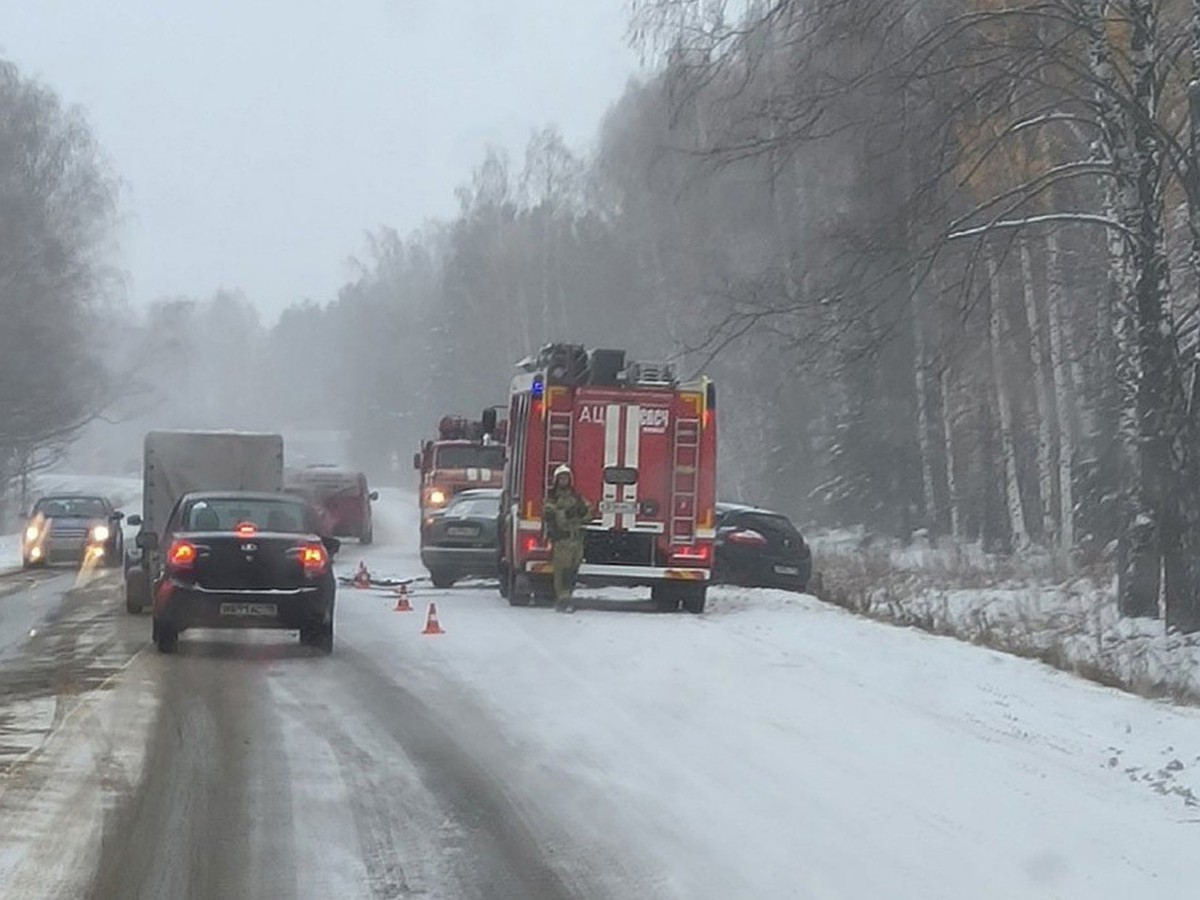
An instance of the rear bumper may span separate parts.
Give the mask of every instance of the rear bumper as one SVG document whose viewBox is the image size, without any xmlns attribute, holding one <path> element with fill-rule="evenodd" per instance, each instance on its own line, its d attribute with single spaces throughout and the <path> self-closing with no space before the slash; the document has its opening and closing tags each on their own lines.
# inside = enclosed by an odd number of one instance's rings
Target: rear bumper
<svg viewBox="0 0 1200 900">
<path fill-rule="evenodd" d="M 766 587 L 800 591 L 806 591 L 811 580 L 812 568 L 811 558 L 797 560 L 763 560 L 730 562 L 720 559 L 715 575 L 715 580 L 719 583 L 727 583 L 751 587 Z M 777 571 L 781 568 L 786 569 L 794 569 L 795 573 L 788 571 Z"/>
<path fill-rule="evenodd" d="M 456 573 L 478 575 L 497 575 L 499 560 L 497 548 L 471 548 L 426 546 L 421 548 L 421 562 L 429 571 L 438 570 L 451 571 Z"/>
<path fill-rule="evenodd" d="M 314 585 L 291 589 L 265 590 L 211 590 L 170 580 L 160 585 L 153 602 L 155 619 L 179 632 L 192 627 L 294 629 L 331 620 L 334 602 L 334 590 L 324 585 Z M 232 613 L 230 604 L 237 606 L 242 612 Z"/>
<path fill-rule="evenodd" d="M 711 570 L 702 568 L 670 567 L 583 563 L 578 572 L 578 580 L 583 583 L 602 585 L 649 585 L 666 581 L 700 583 L 708 583 L 711 577 Z M 549 575 L 554 571 L 549 561 L 531 561 L 526 562 L 526 573 Z"/>
</svg>

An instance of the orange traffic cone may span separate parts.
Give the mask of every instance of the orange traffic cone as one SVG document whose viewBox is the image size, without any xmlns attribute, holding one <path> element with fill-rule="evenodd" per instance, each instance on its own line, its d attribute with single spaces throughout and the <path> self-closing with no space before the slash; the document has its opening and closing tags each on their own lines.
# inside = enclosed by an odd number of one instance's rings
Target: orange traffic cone
<svg viewBox="0 0 1200 900">
<path fill-rule="evenodd" d="M 433 601 L 428 604 L 427 616 L 422 634 L 429 635 L 436 635 L 445 633 L 438 620 L 436 605 Z"/>
<path fill-rule="evenodd" d="M 412 611 L 412 607 L 409 600 L 407 585 L 401 584 L 396 592 L 397 600 L 393 611 L 400 612 Z"/>
<path fill-rule="evenodd" d="M 354 576 L 353 582 L 356 588 L 367 588 L 370 584 L 370 575 L 363 561 L 360 561 L 360 564 Z"/>
</svg>

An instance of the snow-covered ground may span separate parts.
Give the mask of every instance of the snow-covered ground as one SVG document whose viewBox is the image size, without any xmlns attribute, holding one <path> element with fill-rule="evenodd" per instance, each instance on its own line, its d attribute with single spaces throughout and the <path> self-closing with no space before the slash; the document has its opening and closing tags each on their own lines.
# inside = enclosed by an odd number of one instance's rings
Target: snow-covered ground
<svg viewBox="0 0 1200 900">
<path fill-rule="evenodd" d="M 189 859 L 260 859 L 265 882 L 285 871 L 286 893 L 297 897 L 370 896 L 393 889 L 399 864 L 406 892 L 457 899 L 452 880 L 458 863 L 437 847 L 474 848 L 463 828 L 477 799 L 492 813 L 496 802 L 470 790 L 498 787 L 511 810 L 513 830 L 528 829 L 543 860 L 582 897 L 742 900 L 785 898 L 1069 898 L 1190 897 L 1200 883 L 1195 851 L 1200 817 L 1200 713 L 1104 688 L 1038 663 L 920 631 L 885 626 L 808 597 L 764 590 L 715 589 L 705 616 L 663 615 L 608 603 L 567 616 L 545 609 L 511 609 L 490 584 L 476 582 L 441 591 L 420 582 L 413 591 L 414 612 L 397 612 L 387 591 L 343 589 L 338 598 L 336 654 L 328 660 L 297 652 L 294 635 L 186 633 L 177 658 L 139 651 L 103 690 L 86 693 L 76 711 L 31 759 L 26 772 L 49 774 L 38 789 L 22 787 L 22 771 L 0 786 L 0 816 L 18 808 L 20 827 L 0 842 L 0 876 L 87 893 L 87 870 L 121 850 L 109 877 L 122 884 L 122 834 L 105 833 L 105 815 L 144 773 L 147 735 L 181 744 L 159 762 L 221 786 L 220 766 L 180 755 L 193 745 L 235 754 L 220 764 L 248 787 L 222 807 L 170 780 L 158 793 L 137 794 L 130 823 L 148 844 L 129 859 L 154 874 L 157 858 L 171 861 L 164 876 L 185 878 Z M 363 561 L 379 576 L 417 575 L 415 508 L 404 492 L 387 490 L 376 508 L 376 546 L 346 543 L 337 565 L 346 573 Z M 447 748 L 438 732 L 474 762 L 430 769 Z M 227 828 L 242 827 L 247 803 L 260 824 L 240 833 L 245 849 L 227 844 Z M 423 613 L 435 601 L 446 634 L 422 635 Z M 117 618 L 118 628 L 149 630 L 145 619 Z M 445 819 L 446 801 L 468 816 Z M 600 592 L 604 600 L 629 598 L 629 592 Z M 170 684 L 176 700 L 156 702 Z"/>
<path fill-rule="evenodd" d="M 984 554 L 977 545 L 901 546 L 885 541 L 868 544 L 851 531 L 816 537 L 813 543 L 818 565 L 823 574 L 823 598 L 866 615 L 1038 659 L 1105 684 L 1116 685 L 1149 696 L 1161 696 L 1200 702 L 1200 635 L 1168 634 L 1161 620 L 1122 619 L 1117 610 L 1115 578 L 1101 570 L 1070 574 L 1052 558 L 1031 556 L 1012 558 Z"/>
<path fill-rule="evenodd" d="M 914 631 L 883 627 L 807 597 L 772 591 L 714 589 L 711 610 L 700 618 L 586 609 L 574 616 L 509 607 L 490 589 L 417 590 L 418 614 L 392 612 L 390 598 L 368 591 L 343 591 L 338 622 L 344 639 L 387 668 L 393 678 L 435 697 L 449 689 L 472 696 L 488 725 L 463 724 L 464 733 L 491 732 L 503 739 L 478 746 L 480 756 L 507 771 L 512 793 L 560 827 L 560 844 L 581 841 L 647 879 L 644 896 L 692 898 L 832 897 L 949 898 L 1188 896 L 1200 885 L 1200 867 L 1192 850 L 1200 817 L 1200 714 L 1101 688 L 1030 661 Z M 344 565 L 362 558 L 380 574 L 407 574 L 413 566 L 409 547 L 347 548 Z M 435 600 L 447 635 L 420 635 L 420 610 Z M 377 510 L 392 532 L 399 499 L 390 494 Z"/>
</svg>

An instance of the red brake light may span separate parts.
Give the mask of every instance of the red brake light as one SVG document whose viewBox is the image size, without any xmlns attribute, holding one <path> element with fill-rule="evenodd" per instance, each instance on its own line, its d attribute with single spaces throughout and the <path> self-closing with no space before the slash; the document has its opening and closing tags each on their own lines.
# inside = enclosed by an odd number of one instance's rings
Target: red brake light
<svg viewBox="0 0 1200 900">
<path fill-rule="evenodd" d="M 299 558 L 307 575 L 316 575 L 322 573 L 328 565 L 328 556 L 322 544 L 312 543 L 299 547 Z"/>
<path fill-rule="evenodd" d="M 168 567 L 175 569 L 189 569 L 193 567 L 196 559 L 197 553 L 195 545 L 190 542 L 176 539 L 172 544 L 167 555 Z"/>
<path fill-rule="evenodd" d="M 726 540 L 731 543 L 749 546 L 765 546 L 768 542 L 766 538 L 759 532 L 755 530 L 746 528 L 733 531 L 726 535 Z"/>
<path fill-rule="evenodd" d="M 537 536 L 531 535 L 523 537 L 522 546 L 525 555 L 535 551 L 547 549 L 541 542 Z"/>
<path fill-rule="evenodd" d="M 246 521 L 237 524 L 234 529 L 236 534 L 241 537 L 254 537 L 257 533 L 257 526 L 252 522 Z"/>
<path fill-rule="evenodd" d="M 672 557 L 677 560 L 692 563 L 707 563 L 709 559 L 711 551 L 711 545 L 707 543 L 704 543 L 693 546 L 685 546 L 676 548 L 672 552 Z"/>
</svg>

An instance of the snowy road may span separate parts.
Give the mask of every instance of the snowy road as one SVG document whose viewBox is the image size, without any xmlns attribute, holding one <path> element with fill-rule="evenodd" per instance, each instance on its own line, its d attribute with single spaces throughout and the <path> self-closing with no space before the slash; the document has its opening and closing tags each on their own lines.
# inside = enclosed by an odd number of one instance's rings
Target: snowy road
<svg viewBox="0 0 1200 900">
<path fill-rule="evenodd" d="M 382 591 L 344 589 L 339 596 L 337 649 L 330 659 L 314 655 L 285 634 L 187 633 L 175 658 L 149 650 L 147 618 L 125 617 L 113 579 L 74 590 L 68 574 L 32 581 L 0 582 L 0 798 L 0 885 L 4 896 L 176 897 L 713 898 L 1104 898 L 1193 896 L 1200 885 L 1200 715 L 1101 689 L 1029 662 L 941 639 L 862 621 L 809 599 L 770 592 L 715 591 L 709 614 L 664 616 L 606 603 L 573 616 L 509 607 L 485 584 L 415 591 L 416 612 L 398 613 Z M 398 576 L 415 572 L 415 514 L 402 493 L 388 491 L 377 509 L 377 546 L 346 545 L 339 566 Z M 435 599 L 447 634 L 420 635 L 421 611 Z"/>
</svg>

